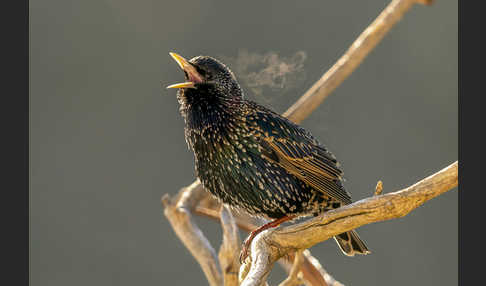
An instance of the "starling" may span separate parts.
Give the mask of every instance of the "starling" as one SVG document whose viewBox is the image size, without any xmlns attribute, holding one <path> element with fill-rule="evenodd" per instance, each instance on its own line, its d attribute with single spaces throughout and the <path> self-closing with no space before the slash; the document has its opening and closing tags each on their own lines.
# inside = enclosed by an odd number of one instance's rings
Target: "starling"
<svg viewBox="0 0 486 286">
<path fill-rule="evenodd" d="M 197 56 L 188 61 L 178 54 L 170 53 L 185 74 L 185 82 L 168 86 L 167 88 L 178 88 L 177 97 L 180 104 L 180 110 L 185 122 L 185 138 L 189 147 L 194 153 L 196 174 L 205 189 L 222 202 L 237 210 L 241 210 L 255 216 L 271 219 L 272 221 L 251 232 L 244 244 L 239 260 L 245 259 L 252 239 L 260 232 L 299 217 L 318 214 L 351 203 L 351 197 L 342 184 L 342 174 L 335 156 L 331 153 L 308 132 L 301 127 L 269 109 L 244 98 L 244 94 L 233 73 L 223 63 L 209 56 Z M 369 254 L 368 249 L 354 230 L 337 235 L 334 237 L 344 255 Z"/>
</svg>

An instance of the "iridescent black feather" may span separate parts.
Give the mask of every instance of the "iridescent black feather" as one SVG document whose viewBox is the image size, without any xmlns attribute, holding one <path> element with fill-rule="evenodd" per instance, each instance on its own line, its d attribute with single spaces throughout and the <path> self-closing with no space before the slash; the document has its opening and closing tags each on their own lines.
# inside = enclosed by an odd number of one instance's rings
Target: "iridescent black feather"
<svg viewBox="0 0 486 286">
<path fill-rule="evenodd" d="M 344 188 L 342 182 L 342 173 L 335 157 L 306 130 L 267 108 L 244 98 L 243 93 L 233 74 L 225 65 L 210 57 L 200 56 L 188 61 L 203 79 L 192 88 L 181 88 L 178 92 L 178 98 L 181 105 L 180 111 L 185 120 L 185 137 L 190 149 L 194 152 L 196 173 L 204 188 L 224 203 L 254 215 L 275 219 L 287 216 L 300 216 L 313 215 L 351 203 L 351 198 Z M 352 255 L 356 253 L 365 254 L 369 251 L 354 231 L 337 236 L 336 240 L 345 254 Z"/>
</svg>

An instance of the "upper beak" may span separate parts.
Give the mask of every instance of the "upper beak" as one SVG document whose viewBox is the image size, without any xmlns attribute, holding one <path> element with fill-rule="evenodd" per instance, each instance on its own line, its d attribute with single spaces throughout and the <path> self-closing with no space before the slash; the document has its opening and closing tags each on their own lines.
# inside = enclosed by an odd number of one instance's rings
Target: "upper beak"
<svg viewBox="0 0 486 286">
<path fill-rule="evenodd" d="M 197 71 L 195 67 L 191 64 L 184 58 L 176 53 L 170 52 L 170 56 L 175 60 L 183 71 L 185 71 L 188 80 L 187 82 L 170 85 L 166 88 L 195 88 L 195 84 L 203 82 L 202 77 Z"/>
</svg>

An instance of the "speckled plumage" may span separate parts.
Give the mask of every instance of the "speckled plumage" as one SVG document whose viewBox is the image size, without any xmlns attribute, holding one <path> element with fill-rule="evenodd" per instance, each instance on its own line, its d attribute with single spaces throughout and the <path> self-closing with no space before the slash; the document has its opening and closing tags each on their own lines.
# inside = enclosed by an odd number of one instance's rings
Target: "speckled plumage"
<svg viewBox="0 0 486 286">
<path fill-rule="evenodd" d="M 194 152 L 196 173 L 204 188 L 224 203 L 254 215 L 275 219 L 313 215 L 351 203 L 351 198 L 342 185 L 342 173 L 335 157 L 306 130 L 267 108 L 244 98 L 242 90 L 233 74 L 225 65 L 210 57 L 200 56 L 189 60 L 190 64 L 200 78 L 192 88 L 179 88 L 178 99 L 181 105 L 180 111 L 185 121 L 185 137 L 190 149 Z M 345 254 L 349 255 L 369 253 L 367 249 L 354 231 L 342 234 L 336 240 Z M 191 79 L 193 75 L 186 73 L 186 79 Z M 348 246 L 341 244 L 347 241 Z"/>
</svg>

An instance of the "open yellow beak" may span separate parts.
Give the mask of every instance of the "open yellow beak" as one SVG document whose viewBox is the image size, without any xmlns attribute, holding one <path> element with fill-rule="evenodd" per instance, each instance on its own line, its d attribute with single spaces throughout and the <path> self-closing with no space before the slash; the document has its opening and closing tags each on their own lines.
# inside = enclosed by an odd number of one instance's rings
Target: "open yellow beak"
<svg viewBox="0 0 486 286">
<path fill-rule="evenodd" d="M 170 56 L 175 60 L 183 71 L 185 71 L 189 81 L 182 83 L 173 84 L 168 86 L 167 88 L 195 88 L 195 83 L 199 83 L 203 82 L 201 75 L 197 72 L 196 68 L 192 65 L 184 58 L 176 53 L 170 52 Z"/>
</svg>

